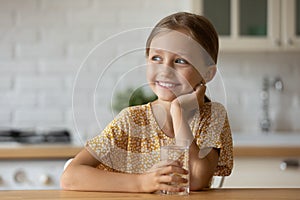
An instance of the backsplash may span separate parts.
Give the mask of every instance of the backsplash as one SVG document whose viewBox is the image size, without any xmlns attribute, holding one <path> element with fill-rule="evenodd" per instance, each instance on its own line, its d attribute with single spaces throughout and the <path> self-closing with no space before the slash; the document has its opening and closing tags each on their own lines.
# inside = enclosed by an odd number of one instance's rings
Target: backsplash
<svg viewBox="0 0 300 200">
<path fill-rule="evenodd" d="M 163 17 L 174 12 L 190 10 L 189 1 L 175 0 L 170 1 L 148 0 L 141 1 L 137 0 L 78 0 L 74 1 L 68 0 L 55 1 L 51 0 L 0 0 L 0 127 L 19 127 L 40 128 L 67 127 L 75 131 L 75 127 L 84 138 L 97 134 L 112 118 L 114 114 L 110 108 L 112 89 L 116 89 L 116 85 L 121 87 L 128 86 L 145 83 L 145 76 L 140 74 L 144 72 L 143 66 L 131 73 L 127 73 L 134 67 L 145 65 L 142 48 L 120 57 L 125 48 L 138 41 L 142 41 L 141 35 L 132 36 L 133 40 L 115 43 L 102 54 L 97 54 L 97 58 L 87 60 L 80 72 L 82 76 L 82 83 L 76 91 L 77 98 L 73 101 L 76 108 L 76 119 L 81 122 L 74 127 L 72 111 L 72 100 L 73 84 L 78 70 L 91 49 L 112 35 L 137 28 L 150 27 Z M 299 119 L 300 115 L 300 58 L 299 53 L 220 53 L 218 65 L 220 73 L 224 82 L 227 96 L 227 108 L 233 132 L 248 132 L 254 133 L 259 131 L 259 118 L 261 110 L 260 94 L 263 76 L 267 75 L 271 78 L 280 76 L 284 84 L 284 89 L 281 93 L 272 90 L 270 94 L 270 111 L 272 123 L 271 130 L 282 131 L 300 131 Z M 112 67 L 107 70 L 105 65 L 100 62 L 108 57 L 117 58 L 114 62 Z M 97 113 L 92 113 L 94 97 L 95 97 Z M 90 80 L 95 81 L 91 87 Z M 99 81 L 98 77 L 105 77 Z M 95 120 L 95 115 L 100 117 Z M 94 96 L 96 90 L 98 95 Z"/>
<path fill-rule="evenodd" d="M 223 77 L 227 95 L 227 106 L 233 131 L 255 133 L 260 132 L 259 122 L 262 112 L 262 102 L 260 97 L 263 86 L 263 77 L 269 77 L 269 79 L 281 78 L 283 82 L 283 91 L 277 91 L 271 88 L 269 97 L 270 101 L 269 109 L 271 122 L 271 131 L 286 132 L 296 132 L 300 130 L 300 124 L 298 123 L 300 115 L 300 79 L 298 78 L 300 74 L 300 61 L 299 52 L 286 52 L 264 53 L 234 53 L 230 54 L 226 53 L 221 54 L 219 60 L 219 68 Z"/>
</svg>

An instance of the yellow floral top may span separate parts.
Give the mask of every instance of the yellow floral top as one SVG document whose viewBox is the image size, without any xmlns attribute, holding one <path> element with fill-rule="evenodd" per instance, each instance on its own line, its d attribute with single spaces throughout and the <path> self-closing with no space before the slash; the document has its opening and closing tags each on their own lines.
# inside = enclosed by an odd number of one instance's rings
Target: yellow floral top
<svg viewBox="0 0 300 200">
<path fill-rule="evenodd" d="M 105 170 L 129 173 L 143 173 L 149 169 L 160 160 L 160 147 L 166 143 L 173 144 L 175 139 L 166 136 L 157 123 L 152 111 L 151 104 L 149 103 L 144 105 L 129 107 L 121 111 L 116 117 L 102 132 L 102 133 L 91 139 L 86 144 L 86 149 L 102 163 L 97 167 Z M 211 148 L 215 148 L 219 149 L 220 154 L 217 168 L 214 175 L 219 176 L 226 176 L 230 175 L 233 165 L 232 136 L 225 108 L 219 103 L 210 102 L 204 104 L 199 111 L 195 113 L 191 122 L 190 126 L 196 142 L 200 149 Z"/>
</svg>

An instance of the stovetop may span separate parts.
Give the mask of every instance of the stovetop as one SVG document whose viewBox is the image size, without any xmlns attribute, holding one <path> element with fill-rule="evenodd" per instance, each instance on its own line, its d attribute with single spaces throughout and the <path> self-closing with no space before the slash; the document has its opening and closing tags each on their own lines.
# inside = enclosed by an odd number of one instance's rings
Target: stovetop
<svg viewBox="0 0 300 200">
<path fill-rule="evenodd" d="M 71 139 L 70 134 L 68 130 L 55 130 L 39 132 L 35 131 L 27 130 L 21 130 L 13 129 L 11 130 L 0 130 L 0 143 L 5 143 L 14 142 L 27 144 L 31 144 L 52 143 L 70 143 Z"/>
</svg>

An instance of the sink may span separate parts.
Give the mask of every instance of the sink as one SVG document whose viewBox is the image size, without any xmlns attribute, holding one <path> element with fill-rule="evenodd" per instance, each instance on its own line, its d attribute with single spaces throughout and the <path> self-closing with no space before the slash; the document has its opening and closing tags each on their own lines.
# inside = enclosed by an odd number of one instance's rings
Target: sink
<svg viewBox="0 0 300 200">
<path fill-rule="evenodd" d="M 275 132 L 261 133 L 257 133 L 233 132 L 233 138 L 234 146 L 299 146 L 300 148 L 300 132 Z"/>
</svg>

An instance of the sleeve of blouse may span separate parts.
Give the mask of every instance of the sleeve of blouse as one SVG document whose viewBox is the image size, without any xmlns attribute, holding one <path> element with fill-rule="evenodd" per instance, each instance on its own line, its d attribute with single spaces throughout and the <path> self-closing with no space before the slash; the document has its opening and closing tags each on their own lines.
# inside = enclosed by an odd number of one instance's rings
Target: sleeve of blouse
<svg viewBox="0 0 300 200">
<path fill-rule="evenodd" d="M 229 123 L 228 118 L 226 113 L 225 123 L 224 121 L 224 127 L 221 133 L 220 140 L 221 144 L 219 161 L 218 164 L 217 169 L 215 173 L 216 176 L 229 176 L 231 173 L 233 166 L 233 145 L 231 132 Z"/>
<path fill-rule="evenodd" d="M 207 149 L 216 148 L 220 150 L 219 159 L 216 171 L 214 175 L 217 176 L 226 176 L 230 175 L 233 167 L 233 148 L 232 137 L 229 123 L 227 113 L 223 105 L 216 103 L 212 103 L 201 111 L 200 124 L 199 128 L 195 136 L 196 142 L 200 149 L 199 155 L 204 152 L 205 153 Z"/>
<path fill-rule="evenodd" d="M 85 148 L 98 160 L 103 164 L 107 166 L 112 169 L 119 170 L 117 171 L 122 171 L 122 168 L 126 162 L 126 156 L 123 155 L 124 151 L 122 150 L 122 146 L 120 147 L 118 139 L 126 137 L 126 130 L 127 111 L 123 110 L 118 114 L 114 120 L 110 122 L 100 134 L 91 139 L 86 142 Z"/>
</svg>

